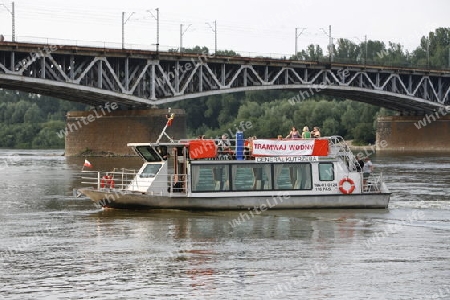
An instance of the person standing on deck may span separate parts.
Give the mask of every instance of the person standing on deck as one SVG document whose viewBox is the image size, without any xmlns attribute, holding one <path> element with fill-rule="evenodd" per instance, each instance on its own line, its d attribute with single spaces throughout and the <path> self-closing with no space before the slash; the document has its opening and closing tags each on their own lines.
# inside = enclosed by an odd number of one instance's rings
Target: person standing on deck
<svg viewBox="0 0 450 300">
<path fill-rule="evenodd" d="M 219 149 L 219 154 L 224 155 L 231 155 L 232 151 L 231 148 L 231 144 L 228 138 L 228 136 L 227 134 L 223 134 L 217 145 L 218 145 Z"/>
<path fill-rule="evenodd" d="M 373 171 L 373 165 L 368 156 L 367 155 L 364 159 L 364 164 L 362 169 L 363 171 L 363 185 L 365 190 L 369 189 L 368 188 L 367 185 L 369 176 Z"/>
<path fill-rule="evenodd" d="M 316 138 L 320 138 L 321 136 L 319 127 L 314 127 L 312 132 L 311 133 L 312 137 Z"/>
<path fill-rule="evenodd" d="M 286 137 L 287 138 L 295 139 L 300 138 L 300 134 L 296 128 L 297 127 L 292 127 L 292 128 L 290 132 Z"/>
<path fill-rule="evenodd" d="M 310 132 L 308 127 L 306 126 L 305 126 L 302 131 L 302 138 L 311 138 L 311 132 Z"/>
</svg>

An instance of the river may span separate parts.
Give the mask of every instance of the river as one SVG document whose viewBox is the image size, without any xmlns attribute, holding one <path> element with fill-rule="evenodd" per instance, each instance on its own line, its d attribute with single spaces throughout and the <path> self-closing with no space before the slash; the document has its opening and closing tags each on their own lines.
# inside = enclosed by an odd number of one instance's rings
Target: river
<svg viewBox="0 0 450 300">
<path fill-rule="evenodd" d="M 377 171 L 382 171 L 392 194 L 389 210 L 295 210 L 287 211 L 269 210 L 237 226 L 232 226 L 232 220 L 239 217 L 239 212 L 216 212 L 106 210 L 98 209 L 86 198 L 73 197 L 72 189 L 80 186 L 80 171 L 85 158 L 68 158 L 61 155 L 64 151 L 46 150 L 16 150 L 0 149 L 0 283 L 0 298 L 5 299 L 450 299 L 450 156 L 434 155 L 376 155 L 372 160 Z M 136 158 L 94 158 L 89 158 L 95 169 L 108 170 L 112 167 L 139 167 L 140 161 Z"/>
</svg>

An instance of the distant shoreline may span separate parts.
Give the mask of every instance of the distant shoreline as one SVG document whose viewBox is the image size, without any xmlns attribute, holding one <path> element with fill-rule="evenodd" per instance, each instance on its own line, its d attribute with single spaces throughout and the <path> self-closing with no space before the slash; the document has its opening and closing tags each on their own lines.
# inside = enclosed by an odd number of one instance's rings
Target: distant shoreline
<svg viewBox="0 0 450 300">
<path fill-rule="evenodd" d="M 355 155 L 358 153 L 363 153 L 366 155 L 370 154 L 369 155 L 377 153 L 376 152 L 375 145 L 373 144 L 361 145 L 353 145 L 353 140 L 346 140 L 346 143 L 349 147 L 351 151 L 355 153 Z"/>
</svg>

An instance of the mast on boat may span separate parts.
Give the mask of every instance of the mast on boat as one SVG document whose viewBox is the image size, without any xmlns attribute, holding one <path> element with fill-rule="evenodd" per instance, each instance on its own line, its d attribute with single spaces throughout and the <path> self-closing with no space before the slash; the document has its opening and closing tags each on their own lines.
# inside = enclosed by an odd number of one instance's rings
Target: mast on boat
<svg viewBox="0 0 450 300">
<path fill-rule="evenodd" d="M 175 115 L 174 113 L 170 113 L 171 109 L 169 106 L 168 110 L 168 114 L 166 116 L 167 121 L 166 124 L 162 130 L 162 131 L 159 136 L 156 142 L 158 144 L 163 135 L 164 135 L 169 139 L 171 143 L 174 143 L 174 141 L 166 132 L 167 127 L 171 126 Z"/>
</svg>

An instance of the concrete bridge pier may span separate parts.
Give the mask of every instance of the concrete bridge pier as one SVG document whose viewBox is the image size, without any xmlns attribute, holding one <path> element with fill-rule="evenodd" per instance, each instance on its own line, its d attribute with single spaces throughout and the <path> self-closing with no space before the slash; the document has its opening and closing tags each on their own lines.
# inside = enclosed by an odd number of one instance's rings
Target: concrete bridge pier
<svg viewBox="0 0 450 300">
<path fill-rule="evenodd" d="M 167 109 L 152 109 L 148 110 L 108 111 L 105 110 L 97 111 L 72 111 L 67 114 L 65 144 L 65 156 L 96 155 L 109 155 L 126 156 L 135 154 L 127 145 L 127 143 L 140 142 L 152 142 L 156 141 L 167 121 L 166 117 Z M 170 113 L 176 113 L 171 126 L 165 132 L 173 139 L 186 138 L 186 122 L 184 110 L 178 109 L 172 109 Z M 168 138 L 164 136 L 160 142 L 168 142 Z"/>
<path fill-rule="evenodd" d="M 391 116 L 378 118 L 377 122 L 376 141 L 376 152 L 413 152 L 417 153 L 422 152 L 450 153 L 450 112 L 441 111 L 433 114 L 429 114 L 424 116 Z"/>
</svg>

